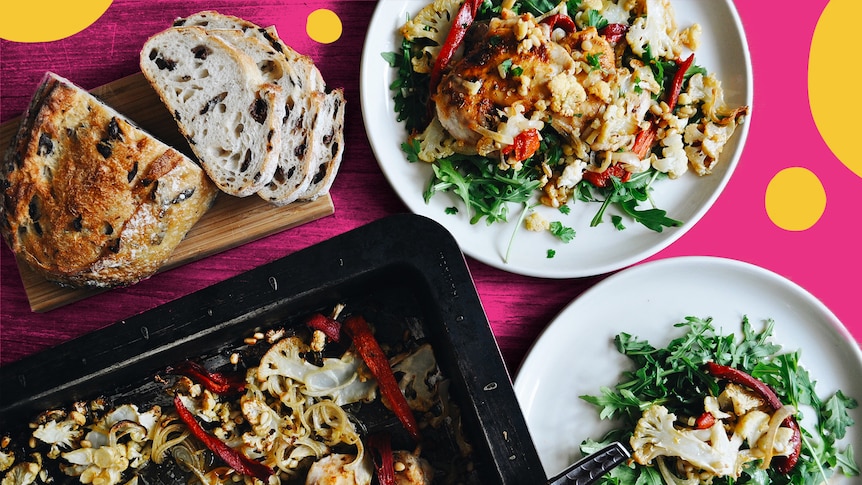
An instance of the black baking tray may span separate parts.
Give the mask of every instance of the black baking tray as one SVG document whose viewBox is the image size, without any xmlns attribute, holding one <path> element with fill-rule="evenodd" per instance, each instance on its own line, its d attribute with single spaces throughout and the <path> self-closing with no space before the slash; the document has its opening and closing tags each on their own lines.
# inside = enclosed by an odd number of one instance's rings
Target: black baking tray
<svg viewBox="0 0 862 485">
<path fill-rule="evenodd" d="M 419 322 L 433 348 L 442 373 L 452 381 L 451 398 L 461 407 L 466 435 L 474 449 L 472 458 L 481 483 L 522 484 L 544 483 L 546 478 L 512 387 L 508 373 L 463 256 L 452 236 L 437 223 L 420 215 L 402 214 L 381 219 L 141 314 L 28 357 L 0 367 L 0 432 L 26 425 L 40 411 L 67 406 L 72 402 L 108 395 L 125 402 L 155 400 L 158 392 L 152 378 L 167 366 L 194 357 L 225 361 L 237 342 L 256 330 L 270 328 L 343 302 L 369 315 L 378 324 L 407 318 Z"/>
</svg>

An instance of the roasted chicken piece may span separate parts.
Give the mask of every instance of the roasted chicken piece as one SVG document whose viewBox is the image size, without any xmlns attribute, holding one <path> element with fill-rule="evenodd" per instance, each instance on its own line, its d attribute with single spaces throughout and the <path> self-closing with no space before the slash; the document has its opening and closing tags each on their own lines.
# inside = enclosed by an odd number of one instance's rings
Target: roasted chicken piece
<svg viewBox="0 0 862 485">
<path fill-rule="evenodd" d="M 541 129 L 548 120 L 552 120 L 554 128 L 573 139 L 579 137 L 583 128 L 601 113 L 612 97 L 611 88 L 618 75 L 613 47 L 591 27 L 580 31 L 566 33 L 539 22 L 530 14 L 475 23 L 465 40 L 464 56 L 452 63 L 433 96 L 438 117 L 443 127 L 454 137 L 465 145 L 476 147 L 477 152 L 486 154 L 512 143 L 514 136 L 530 128 Z"/>
</svg>

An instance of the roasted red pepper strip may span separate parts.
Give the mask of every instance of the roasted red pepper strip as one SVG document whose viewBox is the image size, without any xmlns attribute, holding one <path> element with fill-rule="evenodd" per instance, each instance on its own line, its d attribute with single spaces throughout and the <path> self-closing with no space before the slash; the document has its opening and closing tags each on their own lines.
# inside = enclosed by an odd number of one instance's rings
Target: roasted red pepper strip
<svg viewBox="0 0 862 485">
<path fill-rule="evenodd" d="M 628 28 L 627 24 L 616 23 L 612 24 L 609 24 L 601 29 L 599 32 L 601 36 L 605 37 L 607 41 L 614 44 L 620 41 L 626 33 Z"/>
<path fill-rule="evenodd" d="M 711 428 L 714 424 L 716 420 L 714 416 L 708 412 L 704 412 L 696 419 L 695 426 L 696 429 L 706 429 Z"/>
<path fill-rule="evenodd" d="M 631 173 L 625 169 L 622 165 L 614 164 L 601 172 L 585 171 L 583 174 L 583 178 L 592 184 L 597 187 L 605 187 L 609 182 L 612 176 L 621 179 L 622 182 L 626 182 L 630 177 Z"/>
<path fill-rule="evenodd" d="M 318 330 L 323 332 L 330 341 L 338 342 L 340 338 L 341 324 L 336 320 L 318 313 L 310 316 L 306 321 L 306 325 L 313 330 Z"/>
<path fill-rule="evenodd" d="M 394 466 L 394 458 L 391 446 L 391 440 L 389 435 L 385 433 L 378 433 L 368 437 L 366 442 L 372 453 L 371 454 L 377 473 L 378 480 L 381 485 L 396 485 Z"/>
<path fill-rule="evenodd" d="M 417 423 L 404 395 L 399 387 L 387 358 L 374 336 L 366 320 L 360 316 L 352 316 L 344 322 L 343 328 L 351 338 L 356 349 L 371 372 L 377 380 L 381 394 L 406 430 L 415 441 L 419 442 L 419 432 Z"/>
<path fill-rule="evenodd" d="M 207 389 L 219 395 L 225 395 L 244 391 L 246 384 L 243 377 L 239 375 L 228 375 L 209 371 L 195 361 L 186 361 L 176 367 L 167 369 L 169 373 L 185 375 L 197 381 Z"/>
<path fill-rule="evenodd" d="M 552 30 L 556 28 L 560 28 L 567 33 L 571 33 L 576 30 L 576 26 L 574 22 L 570 16 L 557 13 L 542 20 L 542 23 L 548 24 Z"/>
<path fill-rule="evenodd" d="M 273 469 L 261 463 L 251 459 L 242 453 L 232 448 L 216 437 L 206 432 L 197 421 L 193 414 L 185 406 L 179 394 L 174 395 L 174 405 L 179 416 L 189 429 L 192 434 L 236 472 L 245 475 L 254 477 L 266 483 L 270 476 L 274 473 Z"/>
<path fill-rule="evenodd" d="M 676 61 L 678 68 L 673 78 L 668 96 L 667 103 L 671 112 L 675 107 L 681 91 L 685 74 L 692 65 L 694 58 L 694 54 L 690 54 L 688 58 L 681 62 L 678 60 Z"/>
<path fill-rule="evenodd" d="M 708 373 L 716 378 L 726 380 L 749 388 L 759 395 L 776 411 L 783 406 L 779 398 L 771 388 L 760 380 L 740 370 L 708 361 L 707 366 Z M 794 416 L 789 416 L 782 424 L 793 431 L 793 436 L 790 443 L 794 450 L 790 455 L 773 457 L 772 464 L 776 471 L 785 474 L 790 472 L 795 466 L 798 460 L 801 447 L 801 436 L 798 424 Z"/>
<path fill-rule="evenodd" d="M 442 77 L 443 70 L 447 67 L 453 56 L 463 40 L 467 31 L 474 21 L 480 5 L 482 4 L 483 0 L 465 0 L 452 22 L 452 26 L 440 51 L 430 74 L 430 94 L 434 94 Z"/>
<path fill-rule="evenodd" d="M 637 134 L 631 151 L 642 161 L 649 153 L 655 140 L 657 133 L 657 127 L 655 123 L 651 122 L 648 128 L 642 130 Z"/>
<path fill-rule="evenodd" d="M 512 158 L 517 161 L 522 161 L 531 157 L 540 146 L 541 141 L 538 130 L 533 128 L 522 132 L 515 136 L 513 144 L 505 146 L 501 151 L 505 155 L 512 154 Z"/>
</svg>

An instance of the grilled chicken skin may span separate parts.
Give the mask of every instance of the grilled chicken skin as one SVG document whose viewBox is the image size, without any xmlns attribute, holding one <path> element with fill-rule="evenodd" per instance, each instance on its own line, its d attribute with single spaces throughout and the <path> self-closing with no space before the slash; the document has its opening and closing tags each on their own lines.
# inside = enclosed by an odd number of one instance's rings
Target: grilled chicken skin
<svg viewBox="0 0 862 485">
<path fill-rule="evenodd" d="M 556 130 L 575 138 L 583 126 L 598 115 L 601 108 L 607 104 L 606 95 L 601 87 L 616 75 L 615 58 L 612 46 L 592 28 L 567 34 L 560 31 L 552 32 L 549 25 L 538 23 L 529 13 L 516 17 L 475 24 L 465 39 L 465 51 L 463 57 L 455 61 L 444 75 L 433 98 L 439 120 L 445 129 L 459 141 L 476 147 L 480 153 L 493 151 L 494 147 L 486 145 L 495 140 L 495 148 L 512 143 L 512 137 L 529 128 L 540 128 L 550 118 Z"/>
</svg>

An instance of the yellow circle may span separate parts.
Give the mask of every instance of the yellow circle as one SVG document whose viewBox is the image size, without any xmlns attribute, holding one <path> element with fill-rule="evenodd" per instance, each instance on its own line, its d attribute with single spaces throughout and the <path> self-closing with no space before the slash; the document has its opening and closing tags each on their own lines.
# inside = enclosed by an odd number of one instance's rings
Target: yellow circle
<svg viewBox="0 0 862 485">
<path fill-rule="evenodd" d="M 826 193 L 822 184 L 818 177 L 807 169 L 800 167 L 791 167 L 778 172 L 772 179 L 766 188 L 765 203 L 767 214 L 774 224 L 783 229 L 790 231 L 801 231 L 809 229 L 819 220 L 825 211 L 826 203 Z"/>
<path fill-rule="evenodd" d="M 809 100 L 813 117 L 818 130 L 829 148 L 841 162 L 857 175 L 862 177 L 862 154 L 859 149 L 858 114 L 862 108 L 862 97 L 852 94 L 858 92 L 858 79 L 862 71 L 847 50 L 857 43 L 858 20 L 862 15 L 862 3 L 858 0 L 831 0 L 824 9 L 815 29 L 809 55 L 808 74 Z"/>
<path fill-rule="evenodd" d="M 334 42 L 339 39 L 342 33 L 342 23 L 337 14 L 330 10 L 326 9 L 319 9 L 312 12 L 307 18 L 306 31 L 310 38 L 320 43 L 326 44 Z"/>
<path fill-rule="evenodd" d="M 112 0 L 30 0 L 7 2 L 0 17 L 0 38 L 11 41 L 20 42 L 47 42 L 62 39 L 78 33 L 88 27 L 101 17 L 111 4 Z"/>
</svg>

